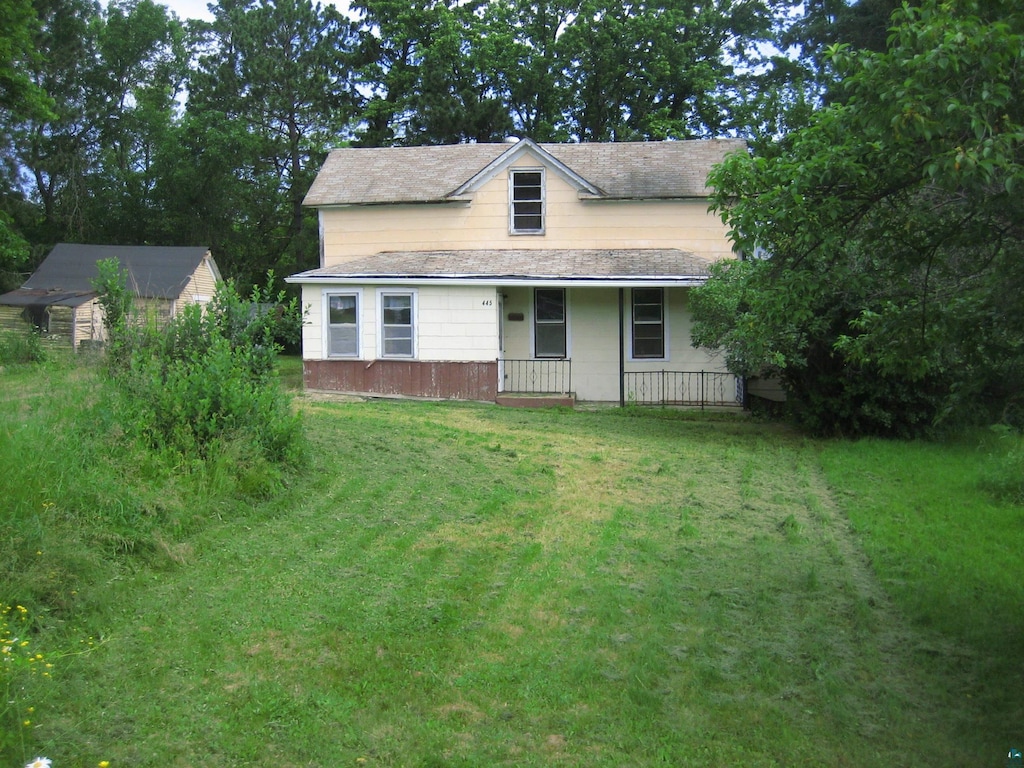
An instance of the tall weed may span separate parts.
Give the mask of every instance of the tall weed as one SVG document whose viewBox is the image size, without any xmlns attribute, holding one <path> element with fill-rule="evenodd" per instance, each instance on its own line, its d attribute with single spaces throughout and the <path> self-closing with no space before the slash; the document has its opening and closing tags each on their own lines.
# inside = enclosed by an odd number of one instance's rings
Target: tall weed
<svg viewBox="0 0 1024 768">
<path fill-rule="evenodd" d="M 12 329 L 0 330 L 0 365 L 32 363 L 42 362 L 45 358 L 45 353 L 39 333 L 33 327 L 26 323 L 23 328 L 16 330 Z"/>
<path fill-rule="evenodd" d="M 1008 427 L 999 425 L 993 428 L 993 432 L 997 436 L 988 467 L 981 480 L 982 486 L 997 499 L 1017 504 L 1024 504 L 1024 433 Z"/>
<path fill-rule="evenodd" d="M 242 299 L 232 283 L 221 283 L 208 306 L 189 305 L 165 327 L 124 322 L 113 324 L 108 328 L 116 354 L 110 358 L 110 372 L 121 396 L 117 405 L 122 426 L 153 450 L 173 452 L 186 459 L 205 459 L 225 441 L 238 440 L 255 447 L 257 456 L 270 463 L 296 463 L 301 457 L 302 436 L 298 416 L 292 412 L 289 398 L 274 375 L 274 362 L 279 348 L 275 339 L 283 322 L 298 315 L 295 301 L 283 305 L 283 295 L 272 296 L 268 290 L 256 289 L 248 300 Z"/>
</svg>

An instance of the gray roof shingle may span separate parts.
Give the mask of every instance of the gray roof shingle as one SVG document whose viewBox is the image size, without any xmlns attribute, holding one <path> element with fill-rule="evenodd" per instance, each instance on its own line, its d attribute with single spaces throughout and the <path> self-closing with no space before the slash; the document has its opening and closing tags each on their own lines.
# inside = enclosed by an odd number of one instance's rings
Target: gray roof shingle
<svg viewBox="0 0 1024 768">
<path fill-rule="evenodd" d="M 426 251 L 400 251 L 384 252 L 335 265 L 294 275 L 289 281 L 300 282 L 338 278 L 363 280 L 407 278 L 411 281 L 447 279 L 482 280 L 592 280 L 597 281 L 657 279 L 670 280 L 704 279 L 708 273 L 709 261 L 689 252 L 676 249 L 515 249 L 509 250 Z"/>
<path fill-rule="evenodd" d="M 129 275 L 129 286 L 139 297 L 175 299 L 179 297 L 193 274 L 209 251 L 205 246 L 187 247 L 87 245 L 63 243 L 56 245 L 39 267 L 24 284 L 22 288 L 32 291 L 89 293 L 94 291 L 92 281 L 98 274 L 96 264 L 101 259 L 116 258 Z"/>
<path fill-rule="evenodd" d="M 344 148 L 332 150 L 305 198 L 306 206 L 431 202 L 443 201 L 488 165 L 515 148 L 516 144 L 463 144 L 438 146 L 375 148 Z M 601 190 L 605 198 L 654 199 L 703 197 L 707 195 L 706 178 L 712 167 L 730 153 L 747 147 L 741 139 L 680 141 L 564 144 L 538 144 L 544 151 Z"/>
</svg>

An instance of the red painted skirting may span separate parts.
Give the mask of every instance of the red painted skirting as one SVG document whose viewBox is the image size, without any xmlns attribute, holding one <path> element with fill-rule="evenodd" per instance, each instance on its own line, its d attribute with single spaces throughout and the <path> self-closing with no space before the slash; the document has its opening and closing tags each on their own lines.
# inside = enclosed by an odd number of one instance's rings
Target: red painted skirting
<svg viewBox="0 0 1024 768">
<path fill-rule="evenodd" d="M 497 362 L 445 362 L 382 360 L 368 361 L 328 360 L 324 361 L 306 360 L 304 364 L 304 380 L 306 388 L 334 391 L 386 395 L 485 401 L 494 401 L 497 393 Z"/>
</svg>

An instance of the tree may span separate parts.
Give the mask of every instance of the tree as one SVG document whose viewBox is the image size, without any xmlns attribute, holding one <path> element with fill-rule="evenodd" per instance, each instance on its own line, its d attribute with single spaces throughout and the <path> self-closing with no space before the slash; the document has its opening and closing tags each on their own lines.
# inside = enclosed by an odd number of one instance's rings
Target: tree
<svg viewBox="0 0 1024 768">
<path fill-rule="evenodd" d="M 359 89 L 364 95 L 359 123 L 356 129 L 357 143 L 363 146 L 410 145 L 499 141 L 510 133 L 511 123 L 506 106 L 492 80 L 493 63 L 489 56 L 500 51 L 493 36 L 508 38 L 508 30 L 498 28 L 487 21 L 487 2 L 435 3 L 364 0 L 352 5 L 361 18 L 357 56 Z"/>
<path fill-rule="evenodd" d="M 804 410 L 809 425 L 822 432 L 916 434 L 943 420 L 1002 417 L 1021 406 L 1019 386 L 1024 370 L 1024 206 L 1019 193 L 1024 183 L 1024 17 L 1018 6 L 1002 0 L 952 3 L 930 1 L 918 8 L 905 7 L 894 14 L 894 32 L 886 52 L 856 52 L 846 46 L 833 47 L 829 59 L 842 76 L 835 103 L 817 113 L 811 125 L 788 136 L 761 156 L 734 155 L 712 175 L 716 206 L 730 227 L 737 247 L 748 254 L 763 248 L 772 257 L 723 266 L 694 299 L 695 339 L 700 345 L 723 348 L 733 369 L 741 373 L 777 372 Z"/>
<path fill-rule="evenodd" d="M 29 66 L 37 61 L 38 55 L 35 46 L 35 39 L 40 24 L 31 0 L 0 0 L 0 15 L 4 20 L 4 25 L 0 31 L 0 111 L 9 120 L 11 115 L 21 118 L 50 116 L 52 103 L 47 94 L 32 78 Z"/>
<path fill-rule="evenodd" d="M 27 188 L 31 198 L 41 209 L 40 222 L 26 237 L 37 242 L 50 243 L 71 237 L 84 241 L 86 191 L 84 181 L 97 147 L 97 122 L 94 118 L 90 87 L 96 55 L 96 37 L 99 26 L 99 7 L 89 0 L 36 0 L 35 7 L 40 22 L 33 41 L 37 54 L 28 63 L 28 75 L 37 88 L 48 94 L 53 103 L 49 114 L 34 113 L 15 118 L 9 127 L 12 138 L 12 158 L 17 170 L 11 186 Z"/>
<path fill-rule="evenodd" d="M 182 244 L 162 237 L 161 210 L 155 198 L 160 154 L 173 151 L 172 136 L 188 61 L 182 22 L 152 0 L 117 0 L 109 4 L 97 33 L 97 62 L 89 84 L 92 111 L 98 130 L 98 147 L 88 175 L 88 215 L 84 234 L 90 241 L 112 243 L 153 243 Z"/>
<path fill-rule="evenodd" d="M 0 157 L 5 158 L 0 168 L 0 176 L 4 184 L 4 203 L 0 208 L 0 291 L 6 291 L 20 284 L 21 273 L 29 265 L 30 245 L 21 234 L 15 220 L 7 211 L 13 207 L 22 207 L 23 198 L 15 189 L 19 172 L 12 143 L 13 126 L 29 119 L 44 119 L 49 116 L 52 103 L 45 91 L 31 79 L 29 66 L 37 57 L 34 42 L 38 27 L 38 19 L 30 0 L 0 0 L 0 17 L 5 20 L 0 33 L 0 143 Z"/>
<path fill-rule="evenodd" d="M 567 125 L 569 96 L 565 91 L 562 74 L 565 54 L 562 38 L 567 27 L 579 14 L 580 0 L 495 0 L 486 4 L 482 11 L 483 31 L 477 38 L 475 47 L 491 89 L 498 95 L 508 112 L 514 133 L 540 141 L 566 141 L 569 137 Z"/>
<path fill-rule="evenodd" d="M 189 139 L 197 144 L 184 159 L 193 161 L 193 178 L 212 164 L 226 178 L 199 182 L 228 185 L 228 198 L 239 205 L 231 212 L 231 229 L 214 232 L 212 245 L 230 272 L 248 281 L 271 268 L 284 275 L 316 263 L 316 218 L 302 208 L 302 201 L 329 146 L 343 134 L 352 117 L 355 100 L 349 57 L 354 44 L 352 24 L 332 6 L 323 7 L 308 0 L 225 0 L 214 8 L 214 21 L 197 24 L 202 51 L 190 81 L 186 123 Z M 202 131 L 212 126 L 220 157 L 209 157 L 204 150 L 206 138 Z"/>
<path fill-rule="evenodd" d="M 711 136 L 747 130 L 760 120 L 736 98 L 742 88 L 753 94 L 778 90 L 779 69 L 762 51 L 763 43 L 776 41 L 778 16 L 790 0 L 656 0 L 626 4 L 604 0 L 503 0 L 439 3 L 362 0 L 352 5 L 361 18 L 361 89 L 370 94 L 362 110 L 359 142 L 366 145 L 409 144 L 495 140 L 513 132 L 541 141 L 638 140 Z"/>
</svg>

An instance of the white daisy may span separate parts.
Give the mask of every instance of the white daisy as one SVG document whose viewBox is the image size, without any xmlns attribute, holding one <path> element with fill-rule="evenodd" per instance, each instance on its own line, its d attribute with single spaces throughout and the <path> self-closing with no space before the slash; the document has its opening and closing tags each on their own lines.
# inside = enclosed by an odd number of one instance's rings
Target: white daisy
<svg viewBox="0 0 1024 768">
<path fill-rule="evenodd" d="M 25 768 L 51 768 L 51 761 L 49 758 L 41 757 L 36 757 L 35 759 L 27 764 Z"/>
</svg>

